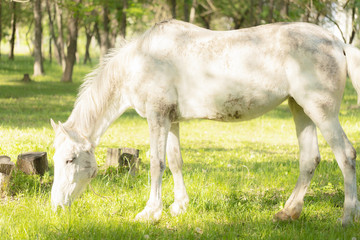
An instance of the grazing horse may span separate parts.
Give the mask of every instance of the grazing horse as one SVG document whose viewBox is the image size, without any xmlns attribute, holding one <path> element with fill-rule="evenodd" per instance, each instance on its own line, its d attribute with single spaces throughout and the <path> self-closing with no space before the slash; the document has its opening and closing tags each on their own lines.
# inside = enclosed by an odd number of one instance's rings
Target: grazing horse
<svg viewBox="0 0 360 240">
<path fill-rule="evenodd" d="M 150 196 L 145 208 L 135 218 L 141 220 L 157 220 L 161 217 L 162 207 L 161 192 L 162 176 L 166 166 L 166 152 L 170 169 L 174 179 L 174 202 L 170 207 L 171 214 L 176 215 L 185 211 L 189 200 L 185 187 L 182 172 L 182 159 L 179 142 L 179 122 L 190 119 L 208 119 L 220 121 L 242 121 L 252 119 L 265 113 L 287 100 L 294 118 L 300 150 L 300 173 L 296 186 L 284 207 L 275 217 L 280 220 L 297 219 L 302 211 L 304 196 L 320 159 L 316 127 L 318 128 L 333 151 L 344 178 L 345 197 L 342 223 L 345 225 L 360 217 L 360 204 L 357 197 L 356 174 L 355 169 L 356 153 L 339 123 L 338 115 L 348 72 L 354 87 L 360 94 L 360 51 L 349 45 L 344 44 L 330 33 L 315 25 L 304 23 L 278 23 L 231 31 L 211 31 L 178 20 L 171 20 L 158 23 L 138 38 L 111 52 L 107 55 L 96 70 L 86 76 L 73 110 L 67 121 L 63 124 L 51 122 L 56 134 L 54 144 L 56 151 L 54 157 L 55 173 L 51 196 L 53 207 L 68 205 L 80 194 L 97 172 L 94 150 L 100 139 L 111 123 L 129 108 L 133 108 L 141 116 L 147 119 L 150 133 L 150 155 L 151 185 Z"/>
</svg>

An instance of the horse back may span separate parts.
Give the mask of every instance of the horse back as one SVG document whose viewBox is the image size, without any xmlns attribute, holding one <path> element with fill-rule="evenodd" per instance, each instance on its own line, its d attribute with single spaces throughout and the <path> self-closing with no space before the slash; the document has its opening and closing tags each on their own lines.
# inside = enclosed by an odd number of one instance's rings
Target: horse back
<svg viewBox="0 0 360 240">
<path fill-rule="evenodd" d="M 299 85 L 321 85 L 321 88 L 328 88 L 325 77 L 317 80 L 316 75 L 321 72 L 328 77 L 332 77 L 341 68 L 342 46 L 336 38 L 326 31 L 315 25 L 304 23 L 286 23 L 272 24 L 239 30 L 227 31 L 212 31 L 179 21 L 171 20 L 156 25 L 143 36 L 137 48 L 146 54 L 147 64 L 151 65 L 151 72 L 146 75 L 156 75 L 156 80 L 149 77 L 143 81 L 153 81 L 152 88 L 156 93 L 155 100 L 160 96 L 172 106 L 176 106 L 176 116 L 180 119 L 202 118 L 227 121 L 247 120 L 258 116 L 272 109 L 293 94 Z M 316 77 L 310 79 L 296 78 L 296 74 L 302 74 L 307 71 Z"/>
</svg>

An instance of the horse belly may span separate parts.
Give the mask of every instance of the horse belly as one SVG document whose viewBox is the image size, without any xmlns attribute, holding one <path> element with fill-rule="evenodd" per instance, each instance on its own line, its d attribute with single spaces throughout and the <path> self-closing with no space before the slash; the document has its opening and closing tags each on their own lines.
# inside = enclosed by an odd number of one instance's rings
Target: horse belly
<svg viewBox="0 0 360 240">
<path fill-rule="evenodd" d="M 249 120 L 260 116 L 269 111 L 273 109 L 284 101 L 288 96 L 268 96 L 265 98 L 259 98 L 253 97 L 249 98 L 243 97 L 230 96 L 229 99 L 224 102 L 218 104 L 213 115 L 209 119 L 221 121 L 240 121 Z"/>
<path fill-rule="evenodd" d="M 233 121 L 241 121 L 253 119 L 273 109 L 288 98 L 288 94 L 285 92 L 273 90 L 274 91 L 263 91 L 258 89 L 254 91 L 247 91 L 246 93 L 240 92 L 236 93 L 232 92 L 223 92 L 222 94 L 216 95 L 207 94 L 207 92 L 203 92 L 199 94 L 193 95 L 182 100 L 180 98 L 179 107 L 180 115 L 182 119 L 192 119 L 196 118 L 230 122 Z"/>
</svg>

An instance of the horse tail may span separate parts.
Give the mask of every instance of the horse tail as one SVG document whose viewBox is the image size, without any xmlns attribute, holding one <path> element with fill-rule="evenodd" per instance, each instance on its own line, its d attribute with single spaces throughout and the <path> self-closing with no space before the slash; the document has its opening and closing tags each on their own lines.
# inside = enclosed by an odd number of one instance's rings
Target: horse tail
<svg viewBox="0 0 360 240">
<path fill-rule="evenodd" d="M 358 96 L 357 104 L 360 104 L 360 50 L 357 48 L 348 44 L 344 44 L 344 53 L 346 57 L 347 67 L 347 72 L 352 82 L 352 84 L 356 91 Z"/>
</svg>

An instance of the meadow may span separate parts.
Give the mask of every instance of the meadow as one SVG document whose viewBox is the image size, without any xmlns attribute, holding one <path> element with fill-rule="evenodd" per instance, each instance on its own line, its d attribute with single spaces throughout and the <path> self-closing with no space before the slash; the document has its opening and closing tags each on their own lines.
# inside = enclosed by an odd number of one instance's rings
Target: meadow
<svg viewBox="0 0 360 240">
<path fill-rule="evenodd" d="M 57 64 L 45 62 L 46 75 L 27 83 L 21 81 L 24 73 L 32 73 L 33 60 L 26 56 L 16 56 L 12 63 L 4 55 L 0 61 L 0 155 L 8 155 L 15 162 L 19 153 L 31 151 L 47 151 L 51 170 L 43 176 L 28 176 L 18 171 L 14 171 L 7 195 L 0 199 L 0 239 L 360 239 L 360 222 L 343 229 L 339 219 L 342 215 L 344 197 L 343 178 L 330 149 L 319 133 L 319 143 L 322 160 L 316 171 L 305 201 L 303 212 L 298 220 L 286 222 L 273 222 L 273 215 L 282 208 L 294 188 L 299 172 L 298 147 L 294 123 L 286 102 L 264 116 L 247 122 L 225 123 L 203 120 L 194 120 L 181 123 L 180 128 L 182 151 L 184 161 L 183 174 L 190 200 L 187 212 L 177 217 L 171 217 L 168 208 L 173 203 L 173 180 L 168 168 L 163 176 L 163 215 L 158 223 L 134 222 L 135 215 L 144 208 L 150 192 L 148 151 L 149 147 L 147 123 L 132 110 L 128 111 L 110 126 L 96 149 L 96 156 L 100 171 L 85 193 L 66 210 L 51 211 L 50 194 L 53 177 L 53 145 L 54 133 L 49 122 L 50 118 L 64 122 L 70 114 L 82 79 L 95 65 L 75 65 L 73 83 L 60 83 L 61 69 Z M 360 109 L 356 107 L 356 93 L 348 81 L 340 114 L 341 124 L 357 151 L 360 152 Z M 126 170 L 111 168 L 106 170 L 102 168 L 108 147 L 129 147 L 139 149 L 142 162 L 138 173 L 133 177 Z M 360 178 L 359 161 L 356 175 Z"/>
</svg>

